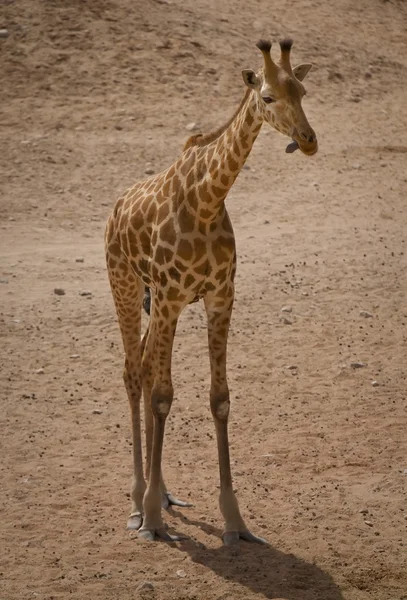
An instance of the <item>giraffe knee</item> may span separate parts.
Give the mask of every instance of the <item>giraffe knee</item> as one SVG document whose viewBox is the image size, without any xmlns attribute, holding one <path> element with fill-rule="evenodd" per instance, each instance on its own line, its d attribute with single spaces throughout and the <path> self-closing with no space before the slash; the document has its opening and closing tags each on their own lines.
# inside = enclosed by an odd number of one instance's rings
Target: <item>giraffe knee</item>
<svg viewBox="0 0 407 600">
<path fill-rule="evenodd" d="M 129 366 L 126 360 L 125 366 L 123 372 L 123 379 L 126 389 L 130 390 L 133 392 L 137 393 L 141 391 L 141 381 L 140 374 L 133 373 Z"/>
<path fill-rule="evenodd" d="M 169 389 L 167 392 L 153 390 L 151 398 L 151 406 L 153 414 L 156 418 L 161 419 L 165 419 L 168 415 L 170 411 L 173 399 L 173 390 Z"/>
<path fill-rule="evenodd" d="M 214 418 L 221 421 L 226 421 L 229 415 L 230 405 L 229 392 L 224 392 L 212 395 L 211 396 L 210 403 L 211 407 L 211 411 Z"/>
</svg>

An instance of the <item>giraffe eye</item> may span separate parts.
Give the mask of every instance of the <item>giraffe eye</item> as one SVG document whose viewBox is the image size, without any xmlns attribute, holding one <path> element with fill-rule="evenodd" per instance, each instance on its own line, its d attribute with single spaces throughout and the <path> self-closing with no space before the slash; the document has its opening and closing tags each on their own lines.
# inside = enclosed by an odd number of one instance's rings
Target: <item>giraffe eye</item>
<svg viewBox="0 0 407 600">
<path fill-rule="evenodd" d="M 275 99 L 271 97 L 263 97 L 263 101 L 268 104 L 275 102 Z"/>
</svg>

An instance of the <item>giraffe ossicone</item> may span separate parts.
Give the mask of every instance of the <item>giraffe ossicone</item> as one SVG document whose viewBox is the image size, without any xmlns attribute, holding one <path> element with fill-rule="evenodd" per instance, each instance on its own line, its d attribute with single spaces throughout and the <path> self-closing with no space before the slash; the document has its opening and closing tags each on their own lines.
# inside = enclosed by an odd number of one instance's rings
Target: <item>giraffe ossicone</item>
<svg viewBox="0 0 407 600">
<path fill-rule="evenodd" d="M 305 64 L 292 68 L 290 60 L 291 40 L 280 41 L 280 61 L 275 63 L 270 55 L 271 43 L 261 40 L 257 45 L 263 55 L 263 68 L 258 71 L 244 70 L 242 74 L 247 89 L 238 109 L 224 126 L 213 132 L 191 136 L 178 159 L 163 172 L 135 184 L 119 198 L 107 222 L 105 238 L 107 268 L 125 351 L 124 381 L 130 405 L 133 447 L 133 478 L 129 527 L 138 529 L 140 537 L 150 540 L 161 538 L 167 541 L 177 540 L 166 531 L 162 518 L 162 506 L 189 506 L 167 491 L 162 474 L 162 458 L 165 424 L 174 396 L 171 374 L 171 360 L 174 337 L 179 316 L 186 305 L 203 298 L 208 321 L 208 341 L 211 376 L 210 405 L 216 431 L 220 476 L 220 508 L 225 521 L 224 544 L 232 544 L 240 539 L 265 543 L 248 530 L 241 515 L 232 484 L 228 437 L 229 393 L 227 381 L 226 358 L 227 339 L 234 298 L 234 280 L 236 269 L 235 237 L 225 205 L 226 197 L 247 158 L 264 122 L 291 139 L 286 151 L 298 149 L 306 155 L 314 155 L 318 148 L 316 136 L 307 119 L 301 104 L 305 91 L 303 81 L 312 65 Z M 143 395 L 146 442 L 146 463 L 144 468 L 142 452 L 140 403 Z M 143 306 L 151 313 L 147 330 L 141 339 L 141 311 Z"/>
</svg>

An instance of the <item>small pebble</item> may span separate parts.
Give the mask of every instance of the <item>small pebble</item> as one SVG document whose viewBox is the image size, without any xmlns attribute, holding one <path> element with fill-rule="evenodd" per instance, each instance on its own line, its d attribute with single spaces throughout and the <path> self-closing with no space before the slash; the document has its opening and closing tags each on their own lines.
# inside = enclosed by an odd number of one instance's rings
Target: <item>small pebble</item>
<svg viewBox="0 0 407 600">
<path fill-rule="evenodd" d="M 328 79 L 332 81 L 339 80 L 344 80 L 344 78 L 341 72 L 337 71 L 330 70 L 328 74 Z"/>
<path fill-rule="evenodd" d="M 70 355 L 71 360 L 72 359 L 76 359 L 80 357 L 80 355 L 78 354 L 74 354 Z"/>
<path fill-rule="evenodd" d="M 186 574 L 184 570 L 177 570 L 176 573 L 177 576 L 181 578 L 185 578 L 186 576 Z"/>
<path fill-rule="evenodd" d="M 369 510 L 368 512 L 368 509 L 363 509 L 359 510 L 359 513 L 364 515 L 368 514 Z"/>
<path fill-rule="evenodd" d="M 3 39 L 7 38 L 9 34 L 8 30 L 6 29 L 0 29 L 0 38 Z"/>
<path fill-rule="evenodd" d="M 367 520 L 365 520 L 364 523 L 370 527 L 373 527 L 373 523 L 371 521 Z"/>
<path fill-rule="evenodd" d="M 102 414 L 102 410 L 98 409 L 94 409 L 92 412 L 92 414 L 102 415 L 100 414 Z"/>
<path fill-rule="evenodd" d="M 353 362 L 349 365 L 354 369 L 362 368 L 366 367 L 366 364 L 362 362 Z"/>
<path fill-rule="evenodd" d="M 197 123 L 193 122 L 186 125 L 186 130 L 191 132 L 196 130 L 198 127 Z"/>
<path fill-rule="evenodd" d="M 281 309 L 281 312 L 290 313 L 292 312 L 292 307 L 288 305 L 287 306 L 283 306 Z"/>
<path fill-rule="evenodd" d="M 360 316 L 366 318 L 373 318 L 373 314 L 370 313 L 370 312 L 362 310 L 359 313 Z"/>
<path fill-rule="evenodd" d="M 283 324 L 288 325 L 292 325 L 292 321 L 289 319 L 285 317 L 282 320 Z"/>
<path fill-rule="evenodd" d="M 286 367 L 288 368 L 286 369 L 291 370 L 296 370 L 298 367 L 295 365 L 291 365 Z"/>
<path fill-rule="evenodd" d="M 379 385 L 379 383 L 375 380 L 374 379 L 371 383 L 373 387 L 378 387 Z"/>
<path fill-rule="evenodd" d="M 65 291 L 63 288 L 54 288 L 54 293 L 57 295 L 65 295 L 66 292 Z"/>
<path fill-rule="evenodd" d="M 35 371 L 37 375 L 38 374 L 44 374 L 44 369 L 42 368 L 40 368 Z"/>
<path fill-rule="evenodd" d="M 137 586 L 136 591 L 141 594 L 148 594 L 150 597 L 150 593 L 155 591 L 154 585 L 151 582 L 147 581 L 143 581 Z"/>
<path fill-rule="evenodd" d="M 92 294 L 92 292 L 88 291 L 83 291 L 79 292 L 79 295 L 82 296 L 91 296 Z"/>
<path fill-rule="evenodd" d="M 153 172 L 155 172 L 153 167 L 146 167 L 144 173 L 148 175 L 153 174 L 155 173 Z"/>
<path fill-rule="evenodd" d="M 82 257 L 77 257 L 75 260 L 75 262 L 79 263 L 83 263 L 84 262 L 84 258 Z"/>
</svg>

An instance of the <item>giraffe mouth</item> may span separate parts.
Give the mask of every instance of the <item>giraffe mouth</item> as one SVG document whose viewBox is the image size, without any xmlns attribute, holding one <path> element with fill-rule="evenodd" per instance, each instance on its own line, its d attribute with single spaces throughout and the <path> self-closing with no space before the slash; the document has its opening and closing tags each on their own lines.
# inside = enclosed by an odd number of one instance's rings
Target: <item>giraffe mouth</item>
<svg viewBox="0 0 407 600">
<path fill-rule="evenodd" d="M 318 149 L 318 145 L 316 139 L 314 142 L 300 145 L 296 140 L 294 140 L 288 144 L 286 148 L 286 153 L 292 153 L 299 149 L 306 155 L 310 156 L 315 154 Z"/>
<path fill-rule="evenodd" d="M 294 140 L 288 144 L 285 151 L 287 153 L 292 153 L 299 149 L 299 146 L 297 141 Z"/>
</svg>

